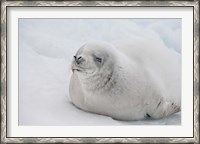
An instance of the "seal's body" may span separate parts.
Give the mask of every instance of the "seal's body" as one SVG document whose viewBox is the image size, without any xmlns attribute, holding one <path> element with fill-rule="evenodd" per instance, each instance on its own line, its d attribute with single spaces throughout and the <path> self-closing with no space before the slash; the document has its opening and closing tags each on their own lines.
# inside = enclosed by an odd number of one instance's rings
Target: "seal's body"
<svg viewBox="0 0 200 144">
<path fill-rule="evenodd" d="M 177 62 L 174 62 L 176 55 L 171 51 L 165 48 L 156 48 L 152 50 L 148 50 L 144 48 L 137 48 L 133 45 L 124 45 L 127 49 L 121 49 L 122 45 L 118 44 L 117 48 L 107 43 L 101 42 L 91 42 L 93 43 L 88 43 L 78 50 L 77 54 L 74 56 L 74 60 L 72 66 L 73 73 L 71 78 L 69 92 L 72 102 L 78 107 L 86 111 L 109 116 L 115 119 L 124 120 L 138 120 L 150 117 L 157 119 L 170 115 L 176 112 L 180 111 L 180 76 L 175 69 L 180 69 L 177 64 L 180 62 L 177 57 Z M 160 56 L 165 59 L 158 60 Z M 169 62 L 172 58 L 173 62 Z M 162 55 L 168 55 L 163 57 Z"/>
</svg>

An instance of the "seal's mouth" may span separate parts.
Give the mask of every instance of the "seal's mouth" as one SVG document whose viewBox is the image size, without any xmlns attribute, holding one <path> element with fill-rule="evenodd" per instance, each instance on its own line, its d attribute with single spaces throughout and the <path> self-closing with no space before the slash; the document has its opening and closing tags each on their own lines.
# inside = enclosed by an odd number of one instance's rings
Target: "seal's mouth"
<svg viewBox="0 0 200 144">
<path fill-rule="evenodd" d="M 80 71 L 82 70 L 78 69 L 72 69 L 72 72 L 77 71 L 81 72 Z"/>
<path fill-rule="evenodd" d="M 72 72 L 76 71 L 81 72 L 82 70 L 77 67 L 73 65 L 72 66 L 71 68 Z"/>
</svg>

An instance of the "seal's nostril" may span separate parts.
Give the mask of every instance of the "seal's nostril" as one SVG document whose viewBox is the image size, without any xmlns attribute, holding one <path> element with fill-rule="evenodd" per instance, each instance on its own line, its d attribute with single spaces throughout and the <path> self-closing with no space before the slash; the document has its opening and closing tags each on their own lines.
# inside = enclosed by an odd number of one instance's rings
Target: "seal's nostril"
<svg viewBox="0 0 200 144">
<path fill-rule="evenodd" d="M 79 56 L 77 59 L 77 56 L 74 56 L 76 64 L 79 64 L 83 61 L 85 60 L 81 57 L 83 56 Z"/>
<path fill-rule="evenodd" d="M 78 58 L 79 61 L 82 57 L 81 56 Z"/>
</svg>

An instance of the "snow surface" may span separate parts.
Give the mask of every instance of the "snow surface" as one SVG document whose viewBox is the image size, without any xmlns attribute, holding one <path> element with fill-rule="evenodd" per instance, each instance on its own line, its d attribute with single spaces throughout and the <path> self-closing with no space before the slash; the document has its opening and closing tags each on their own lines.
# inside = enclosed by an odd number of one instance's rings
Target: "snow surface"
<svg viewBox="0 0 200 144">
<path fill-rule="evenodd" d="M 70 126 L 91 125 L 95 126 L 102 125 L 172 125 L 181 125 L 181 112 L 160 120 L 155 120 L 149 119 L 141 121 L 118 121 L 106 116 L 99 115 L 82 111 L 72 104 L 68 95 L 68 90 L 70 77 L 72 73 L 70 69 L 71 60 L 77 49 L 86 42 L 90 40 L 101 40 L 111 42 L 123 39 L 129 39 L 144 38 L 159 44 L 163 44 L 167 47 L 181 54 L 181 19 L 20 19 L 19 22 L 19 125 L 50 126 Z"/>
</svg>

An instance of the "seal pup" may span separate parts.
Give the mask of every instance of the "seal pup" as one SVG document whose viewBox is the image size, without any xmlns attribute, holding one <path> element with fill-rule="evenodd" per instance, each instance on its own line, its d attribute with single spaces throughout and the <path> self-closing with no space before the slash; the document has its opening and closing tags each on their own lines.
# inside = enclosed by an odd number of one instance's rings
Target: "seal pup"
<svg viewBox="0 0 200 144">
<path fill-rule="evenodd" d="M 72 103 L 79 108 L 86 111 L 112 117 L 113 119 L 122 120 L 141 120 L 150 117 L 155 119 L 159 119 L 180 111 L 180 89 L 172 88 L 171 85 L 175 86 L 180 84 L 180 77 L 174 77 L 175 69 L 168 69 L 171 65 L 178 64 L 175 62 L 171 62 L 169 56 L 173 56 L 164 48 L 156 48 L 150 51 L 145 48 L 141 48 L 129 45 L 125 45 L 133 54 L 131 58 L 128 54 L 120 52 L 115 46 L 105 42 L 90 42 L 82 46 L 77 52 L 72 63 L 72 69 L 73 73 L 71 77 L 69 88 L 69 93 Z M 157 61 L 156 55 L 162 53 L 168 56 L 163 56 L 164 60 Z M 172 68 L 176 68 L 175 66 L 171 66 Z"/>
</svg>

